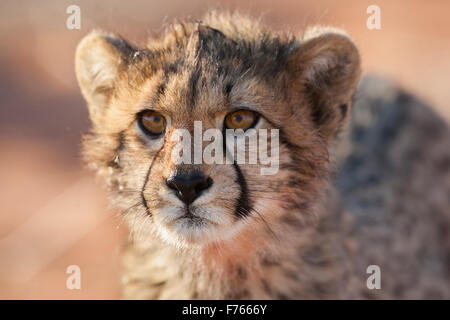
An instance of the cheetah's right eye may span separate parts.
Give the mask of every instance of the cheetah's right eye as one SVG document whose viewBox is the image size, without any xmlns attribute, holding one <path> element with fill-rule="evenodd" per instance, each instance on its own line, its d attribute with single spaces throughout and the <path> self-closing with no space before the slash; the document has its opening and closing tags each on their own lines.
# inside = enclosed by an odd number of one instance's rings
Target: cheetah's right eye
<svg viewBox="0 0 450 320">
<path fill-rule="evenodd" d="M 138 121 L 139 125 L 143 131 L 147 134 L 151 136 L 158 136 L 164 133 L 166 125 L 166 120 L 163 115 L 155 111 L 151 110 L 147 110 L 138 114 Z"/>
</svg>

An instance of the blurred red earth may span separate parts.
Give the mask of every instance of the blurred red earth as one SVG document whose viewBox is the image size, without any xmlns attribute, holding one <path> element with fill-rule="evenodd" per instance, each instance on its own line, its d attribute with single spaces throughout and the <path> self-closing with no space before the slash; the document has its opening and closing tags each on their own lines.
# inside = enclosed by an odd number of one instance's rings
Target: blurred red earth
<svg viewBox="0 0 450 320">
<path fill-rule="evenodd" d="M 120 273 L 119 255 L 126 229 L 108 206 L 104 192 L 91 173 L 83 170 L 79 157 L 80 136 L 88 130 L 88 114 L 76 83 L 73 64 L 75 48 L 80 39 L 95 26 L 110 30 L 139 43 L 148 35 L 159 32 L 162 24 L 170 22 L 176 17 L 199 16 L 204 8 L 213 6 L 211 1 L 124 1 L 76 1 L 81 9 L 81 30 L 66 29 L 66 8 L 73 3 L 66 1 L 40 1 L 39 5 L 31 1 L 2 1 L 0 13 L 0 155 L 0 299 L 104 299 L 120 297 L 119 277 Z M 423 1 L 415 0 L 390 1 L 382 0 L 333 1 L 329 0 L 287 1 L 254 1 L 225 1 L 219 4 L 224 8 L 236 8 L 255 15 L 264 14 L 264 20 L 276 29 L 304 30 L 305 26 L 316 24 L 329 24 L 345 29 L 360 48 L 365 73 L 377 73 L 394 79 L 428 103 L 446 119 L 450 120 L 450 18 L 450 2 L 446 0 Z M 381 30 L 367 30 L 367 6 L 377 4 L 381 9 Z M 75 264 L 81 268 L 81 290 L 68 290 L 66 268 Z"/>
</svg>

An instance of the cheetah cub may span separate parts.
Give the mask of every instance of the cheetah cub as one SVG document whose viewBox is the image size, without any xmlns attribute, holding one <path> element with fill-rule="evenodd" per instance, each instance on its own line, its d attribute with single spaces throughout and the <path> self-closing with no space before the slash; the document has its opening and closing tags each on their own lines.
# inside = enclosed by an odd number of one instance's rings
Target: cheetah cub
<svg viewBox="0 0 450 320">
<path fill-rule="evenodd" d="M 435 273 L 415 268 L 409 284 L 396 279 L 408 275 L 408 265 L 399 268 L 393 261 L 400 263 L 416 256 L 419 249 L 409 250 L 411 240 L 395 233 L 404 225 L 383 220 L 388 234 L 370 232 L 370 224 L 365 228 L 373 241 L 368 241 L 365 232 L 355 232 L 357 226 L 365 227 L 360 214 L 356 219 L 349 204 L 341 201 L 338 188 L 330 188 L 330 161 L 335 153 L 336 138 L 351 111 L 352 98 L 360 75 L 360 60 L 357 48 L 343 32 L 329 28 L 311 28 L 301 36 L 269 31 L 258 22 L 237 14 L 210 12 L 199 22 L 186 22 L 173 25 L 159 38 L 150 40 L 145 47 L 139 48 L 117 36 L 99 31 L 90 32 L 79 44 L 76 54 L 76 75 L 92 121 L 92 132 L 84 138 L 84 157 L 104 180 L 111 194 L 111 202 L 119 208 L 130 229 L 130 237 L 124 253 L 123 297 L 142 299 L 286 299 L 423 297 L 427 289 L 446 294 L 449 266 L 439 262 Z M 226 158 L 230 152 L 226 132 L 227 128 L 244 132 L 245 146 L 249 145 L 252 135 L 261 138 L 263 128 L 269 137 L 275 131 L 278 139 L 268 137 L 267 146 L 277 143 L 277 167 L 270 174 L 262 175 L 263 162 L 237 161 L 177 161 L 180 128 L 193 135 L 199 122 L 203 135 L 208 129 L 217 129 L 222 135 L 209 139 L 222 143 L 214 152 L 214 159 Z M 383 281 L 381 290 L 368 290 L 366 268 L 372 264 L 379 265 Z M 434 264 L 441 253 L 435 250 L 423 254 Z M 345 160 L 351 158 L 351 139 L 347 137 Z M 199 149 L 209 148 L 204 134 Z M 375 214 L 389 211 L 381 204 Z M 195 136 L 188 144 L 194 149 Z M 247 148 L 245 156 L 249 157 L 251 150 Z"/>
</svg>

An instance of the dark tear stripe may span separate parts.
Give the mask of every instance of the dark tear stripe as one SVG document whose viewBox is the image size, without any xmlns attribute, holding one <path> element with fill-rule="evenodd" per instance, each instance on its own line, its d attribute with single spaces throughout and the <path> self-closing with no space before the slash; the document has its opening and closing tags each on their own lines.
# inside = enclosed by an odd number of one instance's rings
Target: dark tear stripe
<svg viewBox="0 0 450 320">
<path fill-rule="evenodd" d="M 251 210 L 249 195 L 248 196 L 249 191 L 248 188 L 247 183 L 238 164 L 237 165 L 235 161 L 233 164 L 237 174 L 237 182 L 239 185 L 241 190 L 240 191 L 240 195 L 237 201 L 236 209 L 235 211 L 235 215 L 240 218 L 246 217 L 250 214 Z"/>
<path fill-rule="evenodd" d="M 159 149 L 152 161 L 147 172 L 146 176 L 141 192 L 141 197 L 142 203 L 146 210 L 146 212 L 151 218 L 152 216 L 147 204 L 147 200 L 145 199 L 144 192 L 146 186 L 148 182 L 152 167 L 156 159 L 163 148 L 162 148 L 160 149 Z"/>
<path fill-rule="evenodd" d="M 248 193 L 248 188 L 247 183 L 238 164 L 236 163 L 234 158 L 233 166 L 236 172 L 237 176 L 237 182 L 240 187 L 240 193 L 239 197 L 237 201 L 235 212 L 235 216 L 239 218 L 243 218 L 249 215 L 251 211 L 251 208 Z M 226 130 L 225 125 L 222 129 L 223 139 L 223 146 L 225 157 L 225 162 L 229 151 L 226 146 Z M 234 154 L 234 149 L 233 152 Z"/>
</svg>

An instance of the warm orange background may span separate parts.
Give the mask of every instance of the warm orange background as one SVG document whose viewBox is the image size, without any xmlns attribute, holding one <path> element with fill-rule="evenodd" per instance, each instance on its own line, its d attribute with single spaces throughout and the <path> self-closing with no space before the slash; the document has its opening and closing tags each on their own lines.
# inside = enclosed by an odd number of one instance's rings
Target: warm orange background
<svg viewBox="0 0 450 320">
<path fill-rule="evenodd" d="M 117 32 L 133 41 L 140 42 L 148 35 L 160 31 L 162 24 L 170 22 L 176 17 L 197 16 L 207 7 L 237 8 L 255 15 L 264 14 L 266 22 L 276 28 L 287 28 L 299 31 L 312 24 L 329 24 L 346 29 L 360 48 L 365 72 L 385 75 L 394 79 L 426 101 L 446 119 L 450 121 L 450 0 L 423 1 L 417 0 L 370 0 L 338 1 L 326 0 L 290 1 L 286 0 L 240 1 L 165 0 L 151 1 L 74 1 L 1 1 L 0 6 L 0 264 L 0 299 L 91 298 L 118 298 L 120 294 L 118 279 L 120 270 L 118 261 L 121 243 L 126 231 L 107 206 L 104 193 L 90 173 L 83 171 L 78 157 L 80 133 L 86 132 L 88 125 L 87 112 L 78 90 L 73 71 L 74 50 L 79 40 L 92 28 L 99 27 Z M 82 290 L 67 290 L 66 285 L 66 267 L 74 264 L 80 266 L 82 274 Z M 81 30 L 67 30 L 66 25 L 66 9 L 72 3 L 81 7 Z M 367 6 L 377 4 L 381 9 L 382 29 L 371 31 L 366 28 Z"/>
</svg>

